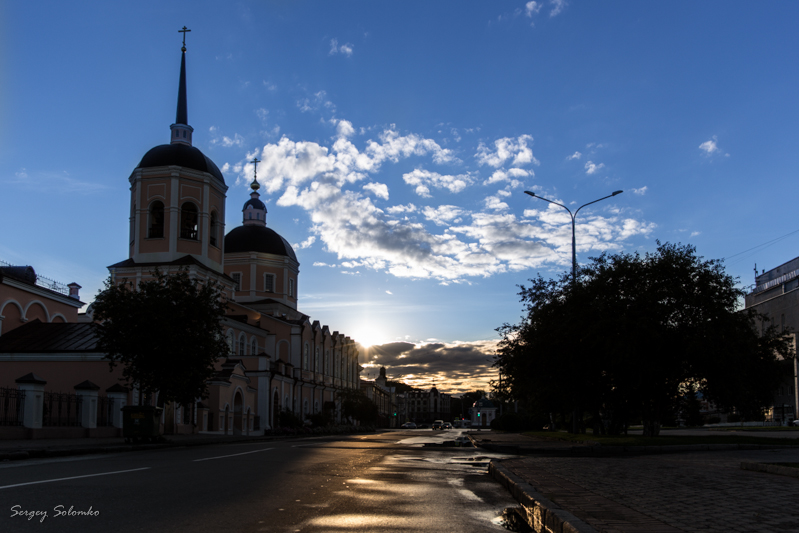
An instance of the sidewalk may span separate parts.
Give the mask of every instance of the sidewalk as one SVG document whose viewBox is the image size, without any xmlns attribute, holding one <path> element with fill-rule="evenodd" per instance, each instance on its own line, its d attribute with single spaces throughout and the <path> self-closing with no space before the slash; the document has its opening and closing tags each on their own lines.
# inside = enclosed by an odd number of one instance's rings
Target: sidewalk
<svg viewBox="0 0 799 533">
<path fill-rule="evenodd" d="M 634 453 L 611 456 L 572 456 L 534 453 L 536 447 L 552 452 L 559 446 L 515 434 L 469 434 L 479 446 L 516 446 L 530 455 L 491 463 L 490 473 L 506 486 L 527 511 L 528 521 L 537 531 L 645 533 L 700 532 L 766 532 L 799 531 L 799 478 L 741 469 L 741 462 L 760 463 L 799 462 L 799 447 L 765 447 L 758 449 L 732 449 L 701 451 L 684 449 L 679 453 Z M 561 448 L 574 448 L 565 442 Z"/>
<path fill-rule="evenodd" d="M 48 457 L 59 457 L 79 455 L 113 453 L 174 447 L 197 446 L 246 442 L 257 442 L 296 438 L 325 436 L 320 434 L 303 435 L 267 436 L 233 436 L 198 434 L 189 435 L 170 435 L 164 436 L 164 442 L 160 442 L 148 444 L 125 444 L 123 437 L 97 438 L 24 440 L 0 440 L 0 461 L 30 459 Z"/>
</svg>

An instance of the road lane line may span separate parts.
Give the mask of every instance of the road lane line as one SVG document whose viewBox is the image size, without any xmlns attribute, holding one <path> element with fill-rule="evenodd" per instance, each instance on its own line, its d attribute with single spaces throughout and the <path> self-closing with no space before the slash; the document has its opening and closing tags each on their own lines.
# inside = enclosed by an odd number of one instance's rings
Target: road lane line
<svg viewBox="0 0 799 533">
<path fill-rule="evenodd" d="M 85 475 L 62 478 L 14 484 L 12 485 L 0 486 L 0 490 L 5 489 L 29 485 L 46 483 L 69 480 L 84 478 L 101 476 L 125 473 L 151 469 L 151 467 L 144 467 L 135 469 L 102 473 Z"/>
<path fill-rule="evenodd" d="M 275 448 L 268 448 L 246 452 L 235 454 L 221 456 L 211 457 L 194 460 L 193 462 L 197 462 L 217 459 L 226 458 L 256 453 L 272 450 Z"/>
</svg>

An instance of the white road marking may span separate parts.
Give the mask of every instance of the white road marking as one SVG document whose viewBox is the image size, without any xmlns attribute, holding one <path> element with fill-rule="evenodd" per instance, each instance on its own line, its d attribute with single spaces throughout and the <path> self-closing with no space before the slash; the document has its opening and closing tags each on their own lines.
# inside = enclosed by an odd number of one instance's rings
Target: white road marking
<svg viewBox="0 0 799 533">
<path fill-rule="evenodd" d="M 85 475 L 62 478 L 14 484 L 12 485 L 0 486 L 0 490 L 5 489 L 23 486 L 46 483 L 84 478 L 118 474 L 139 471 L 150 469 L 152 467 L 144 467 L 135 469 L 102 473 Z"/>
<path fill-rule="evenodd" d="M 267 448 L 263 449 L 240 453 L 221 456 L 211 457 L 200 459 L 195 460 L 192 462 L 198 462 L 217 459 L 226 458 L 256 453 L 272 450 L 275 448 Z"/>
</svg>

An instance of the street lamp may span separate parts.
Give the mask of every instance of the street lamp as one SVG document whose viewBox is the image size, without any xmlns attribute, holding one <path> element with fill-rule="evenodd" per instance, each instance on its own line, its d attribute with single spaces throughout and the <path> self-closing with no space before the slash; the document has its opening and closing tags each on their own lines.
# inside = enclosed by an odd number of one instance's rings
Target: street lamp
<svg viewBox="0 0 799 533">
<path fill-rule="evenodd" d="M 576 287 L 577 262 L 576 257 L 576 225 L 575 220 L 577 215 L 582 208 L 622 193 L 622 190 L 618 190 L 607 196 L 582 205 L 573 213 L 569 208 L 562 204 L 553 201 L 538 195 L 530 191 L 523 191 L 532 197 L 540 199 L 552 204 L 562 207 L 570 214 L 572 223 L 572 281 L 573 287 Z M 572 433 L 576 434 L 578 432 L 577 413 L 576 408 L 573 412 L 573 420 Z"/>
<path fill-rule="evenodd" d="M 572 279 L 573 283 L 576 283 L 577 262 L 576 257 L 576 251 L 575 220 L 577 215 L 582 208 L 608 198 L 613 197 L 622 193 L 622 190 L 618 190 L 607 196 L 582 205 L 573 213 L 569 208 L 562 204 L 555 202 L 529 191 L 523 191 L 532 197 L 540 199 L 550 203 L 565 208 L 570 215 L 572 223 L 572 271 L 573 275 Z"/>
</svg>

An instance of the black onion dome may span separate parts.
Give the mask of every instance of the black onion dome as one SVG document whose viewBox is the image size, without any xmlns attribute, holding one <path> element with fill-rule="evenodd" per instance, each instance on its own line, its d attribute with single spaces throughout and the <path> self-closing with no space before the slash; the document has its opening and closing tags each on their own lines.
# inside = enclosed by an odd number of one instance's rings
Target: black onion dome
<svg viewBox="0 0 799 533">
<path fill-rule="evenodd" d="M 224 243 L 224 253 L 255 252 L 286 256 L 297 262 L 296 255 L 288 242 L 276 232 L 270 228 L 264 226 L 254 225 L 244 225 L 236 228 L 231 231 L 225 236 Z"/>
<path fill-rule="evenodd" d="M 264 203 L 258 199 L 257 198 L 253 198 L 253 199 L 248 200 L 244 205 L 243 209 L 246 210 L 250 205 L 254 209 L 266 210 L 266 207 Z"/>
<path fill-rule="evenodd" d="M 213 161 L 202 153 L 198 148 L 180 143 L 175 143 L 156 146 L 148 151 L 143 157 L 137 168 L 146 168 L 175 165 L 209 173 L 216 178 L 223 184 L 225 183 L 222 173 Z"/>
</svg>

